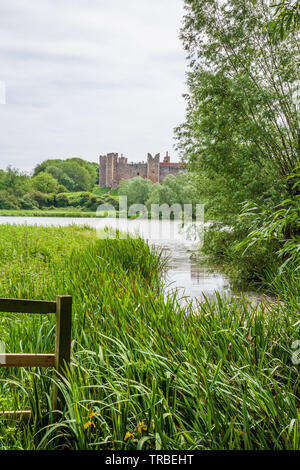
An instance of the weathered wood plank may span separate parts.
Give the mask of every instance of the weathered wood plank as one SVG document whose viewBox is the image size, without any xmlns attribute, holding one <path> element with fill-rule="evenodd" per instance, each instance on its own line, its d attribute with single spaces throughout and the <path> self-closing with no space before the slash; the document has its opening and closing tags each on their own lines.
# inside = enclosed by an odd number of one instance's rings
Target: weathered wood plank
<svg viewBox="0 0 300 470">
<path fill-rule="evenodd" d="M 16 410 L 14 411 L 0 411 L 0 420 L 1 418 L 6 419 L 11 419 L 18 418 L 22 417 L 24 419 L 28 419 L 30 418 L 32 414 L 31 410 Z"/>
<path fill-rule="evenodd" d="M 26 421 L 35 416 L 32 412 L 31 410 L 14 410 L 12 411 L 0 411 L 0 419 L 7 420 L 22 419 Z M 41 414 L 46 414 L 48 410 L 45 409 L 41 410 Z"/>
<path fill-rule="evenodd" d="M 65 375 L 65 370 L 70 366 L 71 348 L 71 338 L 72 316 L 72 296 L 57 296 L 56 321 L 56 331 L 55 354 L 55 369 L 59 375 Z M 58 404 L 58 400 L 62 401 L 63 397 L 59 395 L 57 386 L 54 383 L 53 398 L 53 409 L 57 409 Z"/>
<path fill-rule="evenodd" d="M 55 363 L 55 354 L 0 354 L 0 368 L 3 367 L 54 367 Z"/>
<path fill-rule="evenodd" d="M 56 313 L 56 329 L 55 354 L 10 354 L 0 354 L 0 367 L 55 367 L 58 376 L 65 376 L 70 365 L 71 349 L 72 306 L 72 296 L 57 296 L 56 302 L 24 299 L 0 298 L 0 312 L 17 313 L 34 313 L 41 314 Z M 23 418 L 32 416 L 30 410 L 8 411 L 0 412 L 0 417 L 8 418 L 13 417 L 23 416 Z M 64 399 L 56 384 L 54 384 L 53 397 L 53 410 L 57 410 L 63 403 Z"/>
<path fill-rule="evenodd" d="M 0 312 L 19 313 L 37 313 L 41 314 L 54 313 L 56 312 L 56 302 L 54 301 L 29 300 L 18 299 L 0 298 Z"/>
</svg>

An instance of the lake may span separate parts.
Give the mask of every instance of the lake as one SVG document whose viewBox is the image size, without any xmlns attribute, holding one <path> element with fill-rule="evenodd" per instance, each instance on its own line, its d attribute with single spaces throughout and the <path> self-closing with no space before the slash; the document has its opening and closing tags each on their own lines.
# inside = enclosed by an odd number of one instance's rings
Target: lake
<svg viewBox="0 0 300 470">
<path fill-rule="evenodd" d="M 46 226 L 66 226 L 70 225 L 89 226 L 97 229 L 99 236 L 103 236 L 104 227 L 118 228 L 122 231 L 141 235 L 151 245 L 162 249 L 168 260 L 164 277 L 165 291 L 170 292 L 176 289 L 183 303 L 192 299 L 196 302 L 201 301 L 206 297 L 211 300 L 215 298 L 217 292 L 222 296 L 233 297 L 240 297 L 242 293 L 233 290 L 228 279 L 221 273 L 206 266 L 199 254 L 199 249 L 203 226 L 191 223 L 188 230 L 183 231 L 178 221 L 163 220 L 133 219 L 95 218 L 39 217 L 0 217 L 0 223 L 37 225 Z M 260 296 L 252 292 L 245 293 L 249 299 L 255 301 L 259 300 Z"/>
</svg>

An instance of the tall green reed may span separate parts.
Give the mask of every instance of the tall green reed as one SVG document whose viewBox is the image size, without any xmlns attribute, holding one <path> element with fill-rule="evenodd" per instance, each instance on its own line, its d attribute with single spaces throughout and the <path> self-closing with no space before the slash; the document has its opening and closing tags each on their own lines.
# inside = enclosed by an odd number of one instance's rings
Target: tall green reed
<svg viewBox="0 0 300 470">
<path fill-rule="evenodd" d="M 51 449 L 59 448 L 86 449 L 299 449 L 299 365 L 292 363 L 292 343 L 299 338 L 298 305 L 294 303 L 260 301 L 260 305 L 253 305 L 246 299 L 224 299 L 218 296 L 215 302 L 204 301 L 194 310 L 190 304 L 183 308 L 176 295 L 165 295 L 158 277 L 163 264 L 161 254 L 152 252 L 141 238 L 121 240 L 97 240 L 94 230 L 79 227 L 61 228 L 15 227 L 0 227 L 0 296 L 54 299 L 57 294 L 72 294 L 74 299 L 74 313 L 72 337 L 72 366 L 66 381 L 55 378 L 51 370 L 0 370 L 0 405 L 2 409 L 32 408 L 34 420 L 21 424 L 0 422 L 0 448 Z M 54 319 L 34 316 L 0 315 L 0 333 L 9 351 L 48 352 L 54 348 Z M 55 422 L 51 405 L 51 385 L 56 379 L 65 397 L 66 406 Z"/>
</svg>

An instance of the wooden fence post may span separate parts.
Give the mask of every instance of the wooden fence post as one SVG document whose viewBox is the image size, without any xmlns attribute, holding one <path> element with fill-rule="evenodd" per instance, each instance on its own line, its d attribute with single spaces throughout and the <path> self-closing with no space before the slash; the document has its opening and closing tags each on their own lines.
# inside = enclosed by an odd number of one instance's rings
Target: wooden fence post
<svg viewBox="0 0 300 470">
<path fill-rule="evenodd" d="M 55 353 L 55 367 L 56 371 L 60 376 L 64 376 L 66 371 L 70 367 L 71 351 L 71 337 L 72 315 L 72 296 L 66 295 L 56 297 L 56 330 Z M 54 410 L 58 410 L 58 400 L 62 401 L 63 398 L 56 384 L 54 384 L 52 405 Z"/>
</svg>

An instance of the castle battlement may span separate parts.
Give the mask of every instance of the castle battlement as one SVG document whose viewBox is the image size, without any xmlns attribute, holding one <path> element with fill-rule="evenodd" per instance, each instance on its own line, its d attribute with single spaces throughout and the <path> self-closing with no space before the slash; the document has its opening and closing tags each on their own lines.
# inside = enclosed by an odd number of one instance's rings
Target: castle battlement
<svg viewBox="0 0 300 470">
<path fill-rule="evenodd" d="M 147 156 L 147 162 L 134 162 L 128 163 L 128 159 L 121 154 L 120 158 L 118 153 L 110 153 L 99 157 L 99 163 L 100 167 L 99 176 L 99 187 L 109 187 L 113 189 L 117 188 L 122 179 L 130 179 L 139 176 L 148 179 L 153 183 L 162 183 L 163 179 L 169 174 L 177 175 L 180 170 L 184 170 L 180 167 L 180 163 L 172 162 L 170 161 L 170 157 L 167 152 L 162 163 L 160 160 L 160 153 L 157 154 L 153 157 L 149 152 Z"/>
</svg>

